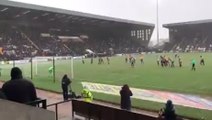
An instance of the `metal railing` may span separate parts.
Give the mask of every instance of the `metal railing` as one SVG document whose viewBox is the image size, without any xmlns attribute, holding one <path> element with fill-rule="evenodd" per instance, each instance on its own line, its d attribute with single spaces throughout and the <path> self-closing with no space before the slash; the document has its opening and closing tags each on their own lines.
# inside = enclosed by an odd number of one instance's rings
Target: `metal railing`
<svg viewBox="0 0 212 120">
<path fill-rule="evenodd" d="M 30 102 L 29 102 L 25 104 L 29 105 L 42 108 L 45 109 L 47 108 L 47 100 L 45 99 L 37 99 L 37 100 Z"/>
<path fill-rule="evenodd" d="M 55 114 L 56 120 L 58 120 L 58 105 L 61 104 L 66 103 L 71 101 L 73 100 L 64 100 L 66 101 L 62 101 L 54 103 L 47 105 L 47 107 L 55 106 Z"/>
</svg>

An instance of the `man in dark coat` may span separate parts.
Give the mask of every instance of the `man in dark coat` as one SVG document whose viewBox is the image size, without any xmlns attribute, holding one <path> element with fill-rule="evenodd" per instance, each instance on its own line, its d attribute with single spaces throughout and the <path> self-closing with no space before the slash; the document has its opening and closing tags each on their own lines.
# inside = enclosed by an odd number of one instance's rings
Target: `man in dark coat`
<svg viewBox="0 0 212 120">
<path fill-rule="evenodd" d="M 63 96 L 64 100 L 68 100 L 68 88 L 71 82 L 71 81 L 66 74 L 65 74 L 62 79 L 61 84 L 63 92 Z"/>
<path fill-rule="evenodd" d="M 7 99 L 13 101 L 21 103 L 25 103 L 26 104 L 30 102 L 35 101 L 37 99 L 36 90 L 32 82 L 23 78 L 22 75 L 22 71 L 17 67 L 13 67 L 11 71 L 11 80 L 8 81 L 4 83 L 2 87 L 2 91 L 5 95 Z"/>
</svg>

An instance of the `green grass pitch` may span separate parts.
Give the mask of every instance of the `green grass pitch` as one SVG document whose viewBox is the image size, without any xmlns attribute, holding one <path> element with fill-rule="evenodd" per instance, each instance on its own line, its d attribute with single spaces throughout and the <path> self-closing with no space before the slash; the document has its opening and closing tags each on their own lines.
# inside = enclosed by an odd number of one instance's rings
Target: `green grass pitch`
<svg viewBox="0 0 212 120">
<path fill-rule="evenodd" d="M 166 67 L 166 68 L 158 67 L 156 63 L 157 57 L 162 54 L 152 54 L 144 55 L 144 64 L 140 64 L 139 57 L 140 56 L 136 56 L 136 63 L 134 68 L 131 67 L 130 64 L 125 63 L 124 57 L 112 57 L 109 65 L 107 64 L 105 58 L 105 64 L 99 65 L 97 63 L 97 59 L 94 59 L 94 63 L 90 65 L 90 59 L 85 59 L 85 64 L 82 64 L 81 60 L 75 60 L 73 68 L 74 68 L 74 78 L 72 84 L 72 89 L 79 94 L 81 89 L 82 89 L 81 82 L 91 82 L 118 85 L 128 84 L 131 87 L 154 90 L 159 90 L 168 91 L 191 94 L 197 95 L 205 97 L 212 98 L 212 53 L 179 53 L 183 63 L 183 67 L 179 69 L 177 58 L 175 61 L 175 68 Z M 48 67 L 52 66 L 52 62 L 39 62 L 37 65 L 38 70 L 36 76 L 35 64 L 33 64 L 33 72 L 34 76 L 33 80 L 32 80 L 37 87 L 54 91 L 60 92 L 61 90 L 60 81 L 63 75 L 66 74 L 71 75 L 71 60 L 63 60 L 55 62 L 56 68 L 56 81 L 54 84 L 52 76 L 48 74 Z M 180 106 L 176 106 L 176 110 L 178 114 L 198 118 L 204 118 L 208 120 L 212 120 L 212 111 L 194 109 Z M 154 110 L 158 110 L 164 106 L 163 104 L 146 101 L 136 99 L 132 99 L 132 104 L 133 106 L 145 109 Z M 104 100 L 116 103 L 119 103 L 120 99 L 119 96 L 115 96 L 97 93 L 94 93 L 94 97 L 101 100 Z M 8 80 L 10 72 L 12 65 L 0 65 L 0 68 L 2 68 L 2 75 L 0 78 L 2 80 Z M 31 64 L 19 64 L 15 66 L 17 66 L 21 68 L 25 77 L 30 78 L 30 70 Z M 196 71 L 191 71 L 191 60 L 195 58 L 197 62 Z M 199 66 L 200 55 L 204 56 L 206 66 Z M 174 54 L 169 53 L 165 53 L 161 55 L 166 55 L 174 59 Z"/>
</svg>

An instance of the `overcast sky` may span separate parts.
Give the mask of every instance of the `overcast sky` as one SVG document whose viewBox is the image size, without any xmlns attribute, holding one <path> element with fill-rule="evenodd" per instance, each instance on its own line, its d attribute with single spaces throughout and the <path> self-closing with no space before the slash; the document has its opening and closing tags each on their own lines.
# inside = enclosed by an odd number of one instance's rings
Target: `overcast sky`
<svg viewBox="0 0 212 120">
<path fill-rule="evenodd" d="M 34 4 L 46 6 L 59 8 L 78 11 L 81 12 L 90 13 L 94 14 L 107 16 L 120 18 L 127 19 L 144 22 L 152 23 L 156 24 L 156 0 L 12 0 L 21 2 Z M 212 0 L 159 0 L 159 18 L 160 34 L 160 38 L 168 38 L 168 30 L 162 28 L 162 24 L 181 22 L 198 20 L 211 19 L 212 19 Z M 156 33 L 155 31 L 151 40 L 154 41 L 156 40 Z"/>
</svg>

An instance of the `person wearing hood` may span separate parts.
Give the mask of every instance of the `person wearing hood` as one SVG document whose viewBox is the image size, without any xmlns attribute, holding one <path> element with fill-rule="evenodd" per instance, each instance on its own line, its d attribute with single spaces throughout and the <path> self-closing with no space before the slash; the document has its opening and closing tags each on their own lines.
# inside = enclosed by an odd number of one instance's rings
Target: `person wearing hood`
<svg viewBox="0 0 212 120">
<path fill-rule="evenodd" d="M 36 90 L 32 82 L 28 80 L 23 78 L 22 73 L 22 72 L 19 67 L 15 67 L 11 69 L 11 79 L 3 84 L 2 89 L 2 91 L 5 95 L 7 99 L 12 101 L 26 104 L 31 102 L 37 100 L 37 97 Z"/>
<path fill-rule="evenodd" d="M 163 118 L 166 120 L 176 120 L 176 118 L 175 109 L 173 104 L 171 100 L 168 100 L 166 103 L 164 108 L 162 109 L 161 110 L 159 114 L 161 117 L 162 115 L 162 119 Z"/>
</svg>

